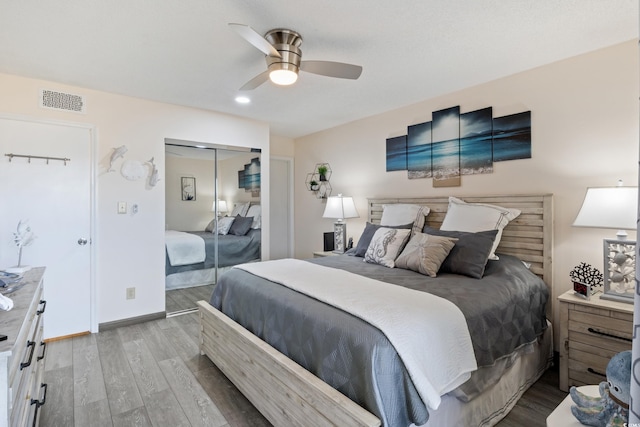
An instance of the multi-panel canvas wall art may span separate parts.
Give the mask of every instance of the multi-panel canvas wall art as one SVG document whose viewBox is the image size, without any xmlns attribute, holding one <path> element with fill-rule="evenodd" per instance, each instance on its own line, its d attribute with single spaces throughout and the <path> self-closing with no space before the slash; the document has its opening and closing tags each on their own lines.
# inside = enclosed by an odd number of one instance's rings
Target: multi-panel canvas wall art
<svg viewBox="0 0 640 427">
<path fill-rule="evenodd" d="M 491 107 L 461 114 L 459 106 L 432 112 L 432 121 L 408 126 L 407 135 L 387 139 L 387 171 L 407 170 L 408 179 L 433 178 L 433 187 L 461 186 L 461 175 L 468 175 L 493 173 L 493 162 L 531 158 L 531 111 L 529 111 L 493 119 Z"/>
<path fill-rule="evenodd" d="M 260 178 L 260 159 L 256 157 L 252 159 L 250 163 L 245 165 L 243 170 L 238 171 L 238 187 L 248 192 L 255 192 L 260 190 L 261 181 Z"/>
</svg>

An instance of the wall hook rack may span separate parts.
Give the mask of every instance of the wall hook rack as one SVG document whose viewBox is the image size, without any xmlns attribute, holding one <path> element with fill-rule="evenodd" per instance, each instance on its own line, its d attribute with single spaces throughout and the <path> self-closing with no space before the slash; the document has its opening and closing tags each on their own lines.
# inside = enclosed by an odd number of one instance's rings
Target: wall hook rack
<svg viewBox="0 0 640 427">
<path fill-rule="evenodd" d="M 52 160 L 63 161 L 66 167 L 67 163 L 71 160 L 68 158 L 54 157 L 43 156 L 27 155 L 25 155 L 9 153 L 4 155 L 9 158 L 9 162 L 11 162 L 12 161 L 14 157 L 21 158 L 26 158 L 28 159 L 28 163 L 31 163 L 31 159 L 41 159 L 46 160 L 46 164 L 49 164 L 49 161 Z"/>
</svg>

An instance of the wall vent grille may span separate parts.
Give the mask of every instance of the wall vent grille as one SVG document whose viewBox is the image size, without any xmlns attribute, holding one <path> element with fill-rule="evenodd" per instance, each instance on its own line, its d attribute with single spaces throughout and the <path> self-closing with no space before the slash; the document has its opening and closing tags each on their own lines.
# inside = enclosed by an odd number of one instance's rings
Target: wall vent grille
<svg viewBox="0 0 640 427">
<path fill-rule="evenodd" d="M 65 93 L 44 89 L 40 90 L 40 106 L 44 108 L 82 113 L 86 112 L 86 106 L 83 96 Z"/>
</svg>

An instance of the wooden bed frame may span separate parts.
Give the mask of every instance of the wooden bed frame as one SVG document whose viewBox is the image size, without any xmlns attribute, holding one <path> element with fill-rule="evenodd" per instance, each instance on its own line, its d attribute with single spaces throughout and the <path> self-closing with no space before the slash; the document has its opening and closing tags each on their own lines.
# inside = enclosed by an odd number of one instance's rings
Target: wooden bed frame
<svg viewBox="0 0 640 427">
<path fill-rule="evenodd" d="M 199 301 L 200 326 L 200 351 L 211 359 L 218 367 L 271 423 L 278 426 L 380 426 L 379 419 L 239 325 L 205 301 Z M 492 204 L 520 209 L 522 213 L 505 228 L 497 253 L 513 254 L 531 265 L 531 270 L 540 276 L 550 288 L 552 284 L 553 212 L 553 198 L 551 194 L 537 195 L 515 195 L 458 197 L 468 202 Z M 412 203 L 430 206 L 431 211 L 427 217 L 427 224 L 434 228 L 439 228 L 448 207 L 448 197 L 429 197 L 425 198 L 391 198 L 369 199 L 369 222 L 379 223 L 383 204 L 400 203 Z M 549 302 L 547 312 L 551 312 Z"/>
</svg>

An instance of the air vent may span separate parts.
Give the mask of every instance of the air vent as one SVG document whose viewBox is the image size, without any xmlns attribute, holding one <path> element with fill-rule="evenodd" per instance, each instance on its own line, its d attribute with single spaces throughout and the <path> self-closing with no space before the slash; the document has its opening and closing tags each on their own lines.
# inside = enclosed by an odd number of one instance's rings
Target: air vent
<svg viewBox="0 0 640 427">
<path fill-rule="evenodd" d="M 68 111 L 80 113 L 85 113 L 85 103 L 82 96 L 54 91 L 50 90 L 42 89 L 40 95 L 40 106 L 44 108 Z"/>
</svg>

